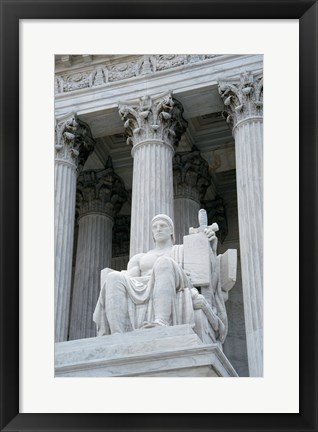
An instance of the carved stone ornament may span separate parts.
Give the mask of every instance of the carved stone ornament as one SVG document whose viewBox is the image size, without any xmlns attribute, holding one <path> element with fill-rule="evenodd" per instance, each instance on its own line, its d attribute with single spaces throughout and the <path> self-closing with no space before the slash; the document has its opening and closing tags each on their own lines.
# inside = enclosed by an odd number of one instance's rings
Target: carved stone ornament
<svg viewBox="0 0 318 432">
<path fill-rule="evenodd" d="M 94 86 L 93 87 L 102 85 L 108 82 L 108 71 L 106 67 L 104 66 L 99 65 L 92 73 L 90 79 L 90 87 Z"/>
<path fill-rule="evenodd" d="M 177 100 L 173 98 L 171 92 L 154 97 L 146 96 L 134 101 L 119 103 L 119 114 L 124 123 L 127 136 L 127 144 L 134 146 L 144 141 L 151 140 L 163 141 L 173 146 L 177 146 L 182 134 L 186 131 L 187 122 L 183 117 L 183 107 Z"/>
<path fill-rule="evenodd" d="M 138 74 L 138 61 L 134 62 L 122 63 L 108 66 L 108 81 L 111 82 L 125 79 L 137 76 Z"/>
<path fill-rule="evenodd" d="M 86 88 L 90 87 L 90 73 L 85 71 L 83 72 L 79 72 L 71 74 L 60 76 L 62 83 L 63 92 L 69 92 L 75 90 Z"/>
<path fill-rule="evenodd" d="M 211 183 L 211 178 L 209 174 L 209 167 L 207 161 L 201 157 L 199 150 L 194 145 L 191 151 L 175 153 L 173 160 L 174 191 L 174 198 L 183 197 L 190 198 L 199 203 L 204 197 L 207 189 Z"/>
<path fill-rule="evenodd" d="M 55 160 L 69 163 L 75 165 L 80 172 L 89 155 L 94 150 L 95 141 L 92 136 L 89 126 L 84 122 L 77 118 L 76 113 L 63 120 L 57 121 L 55 129 Z"/>
<path fill-rule="evenodd" d="M 89 66 L 84 70 L 76 71 L 72 73 L 61 73 L 55 75 L 55 94 L 70 92 L 81 89 L 94 87 L 109 83 L 132 78 L 142 75 L 145 75 L 191 64 L 205 61 L 221 55 L 213 54 L 201 54 L 185 55 L 167 54 L 165 55 L 150 55 L 136 56 L 136 60 L 128 62 L 116 63 L 107 62 L 107 65 L 101 64 L 94 67 Z M 72 63 L 67 66 L 71 67 Z"/>
<path fill-rule="evenodd" d="M 118 212 L 125 201 L 127 200 L 128 194 L 125 188 L 123 180 L 115 173 L 112 164 L 111 158 L 109 158 L 106 165 L 105 169 L 99 170 L 86 170 L 82 171 L 78 178 L 76 202 L 78 216 L 80 217 L 88 213 L 92 213 L 94 212 L 106 214 L 112 218 Z"/>
<path fill-rule="evenodd" d="M 140 74 L 142 75 L 146 75 L 154 72 L 155 70 L 155 64 L 153 56 L 146 55 L 142 57 L 140 69 Z"/>
<path fill-rule="evenodd" d="M 240 75 L 240 81 L 236 83 L 224 82 L 219 82 L 219 94 L 220 94 L 225 106 L 225 115 L 227 123 L 232 123 L 234 126 L 240 121 L 250 117 L 261 117 L 263 114 L 263 77 L 255 78 L 251 72 L 246 72 Z"/>
<path fill-rule="evenodd" d="M 181 55 L 170 54 L 166 55 L 157 55 L 155 56 L 156 62 L 156 70 L 158 71 L 172 68 L 177 67 L 183 65 L 187 62 L 187 55 Z"/>
<path fill-rule="evenodd" d="M 184 324 L 190 324 L 194 329 L 196 325 L 198 316 L 194 311 L 201 309 L 204 315 L 206 333 L 210 341 L 223 343 L 227 335 L 228 323 L 223 290 L 232 288 L 237 277 L 234 275 L 231 286 L 227 287 L 229 277 L 222 277 L 221 270 L 221 263 L 222 257 L 217 255 L 217 239 L 214 232 L 218 230 L 217 224 L 207 226 L 207 218 L 205 210 L 200 210 L 199 217 L 200 226 L 193 231 L 189 236 L 185 236 L 183 245 L 173 245 L 174 224 L 171 218 L 164 214 L 156 215 L 151 222 L 155 246 L 149 252 L 137 254 L 131 258 L 126 270 L 121 272 L 104 269 L 105 275 L 102 279 L 100 295 L 94 312 L 93 319 L 96 324 L 98 337 L 116 333 L 125 333 L 138 329 L 146 329 Z M 198 292 L 196 286 L 207 288 L 206 297 Z M 236 253 L 235 255 L 235 275 L 236 273 Z M 203 281 L 201 273 L 206 274 Z"/>
</svg>

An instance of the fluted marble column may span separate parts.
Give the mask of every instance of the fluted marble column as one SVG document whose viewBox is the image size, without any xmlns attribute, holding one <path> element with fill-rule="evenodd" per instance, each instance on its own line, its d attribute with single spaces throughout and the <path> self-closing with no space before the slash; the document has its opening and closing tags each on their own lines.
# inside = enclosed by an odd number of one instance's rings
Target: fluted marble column
<svg viewBox="0 0 318 432">
<path fill-rule="evenodd" d="M 128 136 L 127 143 L 132 145 L 132 155 L 134 159 L 132 195 L 130 256 L 147 251 L 154 247 L 151 230 L 151 220 L 156 214 L 163 213 L 169 215 L 173 220 L 173 179 L 172 160 L 174 149 L 186 127 L 186 121 L 182 118 L 183 107 L 169 93 L 154 97 L 146 96 L 138 100 L 123 103 L 119 104 L 119 113 L 124 123 Z"/>
<path fill-rule="evenodd" d="M 263 376 L 263 370 L 263 81 L 261 77 L 256 78 L 250 73 L 245 73 L 240 76 L 240 81 L 233 83 L 219 83 L 219 90 L 228 114 L 227 121 L 233 125 L 233 134 L 235 141 L 237 188 L 242 275 L 245 319 L 249 368 L 250 376 Z"/>
<path fill-rule="evenodd" d="M 189 234 L 189 228 L 197 226 L 198 220 L 198 212 L 201 207 L 200 203 L 204 196 L 208 187 L 211 183 L 211 179 L 209 173 L 208 164 L 201 156 L 197 148 L 193 147 L 192 151 L 175 153 L 173 161 L 174 200 L 175 237 L 176 244 L 183 244 L 183 236 Z"/>
<path fill-rule="evenodd" d="M 55 156 L 55 340 L 59 342 L 67 339 L 69 316 L 72 264 L 73 241 L 74 235 L 75 199 L 76 193 L 76 179 L 79 166 L 82 166 L 88 155 L 92 150 L 94 145 L 94 141 L 88 131 L 87 125 L 77 119 L 75 115 L 71 115 L 59 120 L 56 125 Z"/>
<path fill-rule="evenodd" d="M 118 212 L 126 198 L 126 194 L 123 181 L 115 174 L 110 162 L 105 170 L 84 170 L 78 178 L 77 197 L 79 216 L 79 227 L 76 260 L 71 309 L 69 339 L 79 339 L 96 336 L 96 328 L 92 318 L 100 290 L 100 271 L 106 267 L 111 267 L 112 249 L 112 231 L 114 215 Z"/>
</svg>

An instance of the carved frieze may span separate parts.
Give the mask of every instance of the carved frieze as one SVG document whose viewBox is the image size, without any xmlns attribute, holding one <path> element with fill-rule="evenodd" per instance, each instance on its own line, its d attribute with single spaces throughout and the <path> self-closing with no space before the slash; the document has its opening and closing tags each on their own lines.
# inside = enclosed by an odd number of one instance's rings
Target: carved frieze
<svg viewBox="0 0 318 432">
<path fill-rule="evenodd" d="M 102 213 L 112 217 L 117 214 L 123 204 L 127 199 L 128 195 L 123 181 L 114 171 L 112 164 L 111 158 L 109 158 L 106 165 L 105 169 L 99 170 L 86 170 L 82 171 L 78 178 L 76 203 L 77 209 L 77 213 L 79 217 L 89 213 Z"/>
<path fill-rule="evenodd" d="M 75 90 L 86 88 L 90 87 L 90 78 L 91 74 L 88 72 L 77 72 L 79 73 L 70 74 L 59 76 L 60 80 L 60 87 L 58 88 L 62 89 L 62 92 L 69 92 Z"/>
<path fill-rule="evenodd" d="M 108 81 L 111 82 L 125 79 L 134 77 L 138 75 L 138 62 L 136 61 L 137 62 L 132 62 L 124 63 L 108 66 Z"/>
<path fill-rule="evenodd" d="M 176 146 L 186 129 L 187 123 L 183 116 L 183 107 L 177 100 L 173 98 L 171 92 L 153 97 L 149 96 L 145 96 L 137 100 L 119 103 L 119 114 L 124 123 L 127 136 L 127 144 L 134 146 L 142 142 L 149 140 L 155 140 L 162 141 L 172 146 Z"/>
<path fill-rule="evenodd" d="M 168 69 L 184 65 L 186 63 L 187 59 L 187 55 L 179 55 L 170 54 L 166 55 L 157 55 L 155 56 L 156 62 L 156 71 L 159 71 Z"/>
<path fill-rule="evenodd" d="M 145 75 L 199 62 L 206 61 L 218 56 L 214 54 L 203 54 L 183 55 L 168 54 L 164 55 L 145 55 L 136 57 L 136 60 L 113 64 L 109 62 L 106 64 L 100 64 L 94 67 L 88 67 L 84 70 L 71 73 L 63 73 L 55 75 L 55 93 L 65 93 L 81 89 L 99 86 L 105 84 L 136 77 L 141 75 Z"/>
<path fill-rule="evenodd" d="M 94 149 L 95 141 L 92 136 L 89 126 L 84 122 L 82 121 L 74 114 L 65 119 L 56 122 L 55 131 L 55 160 L 70 163 L 76 166 L 79 172 L 80 171 L 89 155 Z"/>
<path fill-rule="evenodd" d="M 108 72 L 106 67 L 104 66 L 99 66 L 91 73 L 90 80 L 90 86 L 98 86 L 104 84 L 108 82 Z"/>
<path fill-rule="evenodd" d="M 211 179 L 209 173 L 209 167 L 207 161 L 202 158 L 198 149 L 194 146 L 190 152 L 176 152 L 173 159 L 173 174 L 174 196 L 175 198 L 182 197 L 189 198 L 199 203 L 204 197 L 207 189 L 211 183 Z"/>
<path fill-rule="evenodd" d="M 241 74 L 239 82 L 219 82 L 219 94 L 220 94 L 225 106 L 225 115 L 227 123 L 231 124 L 234 126 L 240 121 L 250 117 L 263 116 L 263 78 L 261 77 L 255 78 L 251 72 L 246 72 Z"/>
<path fill-rule="evenodd" d="M 140 74 L 142 75 L 146 75 L 154 72 L 155 70 L 156 64 L 155 66 L 154 56 L 146 55 L 144 55 L 140 63 Z"/>
</svg>

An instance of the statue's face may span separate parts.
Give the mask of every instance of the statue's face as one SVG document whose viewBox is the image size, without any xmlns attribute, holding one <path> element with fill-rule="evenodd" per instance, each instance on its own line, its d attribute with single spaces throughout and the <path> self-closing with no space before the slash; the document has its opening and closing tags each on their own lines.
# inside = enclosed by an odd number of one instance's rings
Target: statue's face
<svg viewBox="0 0 318 432">
<path fill-rule="evenodd" d="M 152 228 L 153 237 L 155 241 L 162 241 L 170 239 L 173 233 L 171 228 L 168 223 L 164 220 L 157 220 L 153 223 Z"/>
</svg>

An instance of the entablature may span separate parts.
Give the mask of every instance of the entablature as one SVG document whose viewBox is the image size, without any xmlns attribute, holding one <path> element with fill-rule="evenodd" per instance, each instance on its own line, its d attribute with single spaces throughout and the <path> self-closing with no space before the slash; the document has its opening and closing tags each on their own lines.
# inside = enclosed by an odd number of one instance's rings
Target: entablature
<svg viewBox="0 0 318 432">
<path fill-rule="evenodd" d="M 62 68 L 61 61 L 57 61 L 55 78 L 56 82 L 55 115 L 59 117 L 74 110 L 80 115 L 117 108 L 119 100 L 128 100 L 138 98 L 146 94 L 155 95 L 168 90 L 172 91 L 176 98 L 185 94 L 202 94 L 202 90 L 217 85 L 218 80 L 233 79 L 239 77 L 241 73 L 247 70 L 251 71 L 255 74 L 263 68 L 263 55 L 203 55 L 176 55 L 112 56 L 93 56 L 89 62 L 74 60 L 71 66 Z M 223 104 L 219 96 L 215 99 L 218 106 L 213 110 L 198 101 L 194 106 L 198 112 L 193 113 L 185 107 L 185 117 L 193 117 L 219 111 Z M 210 105 L 214 103 L 209 95 Z M 67 56 L 71 58 L 79 56 Z"/>
</svg>

